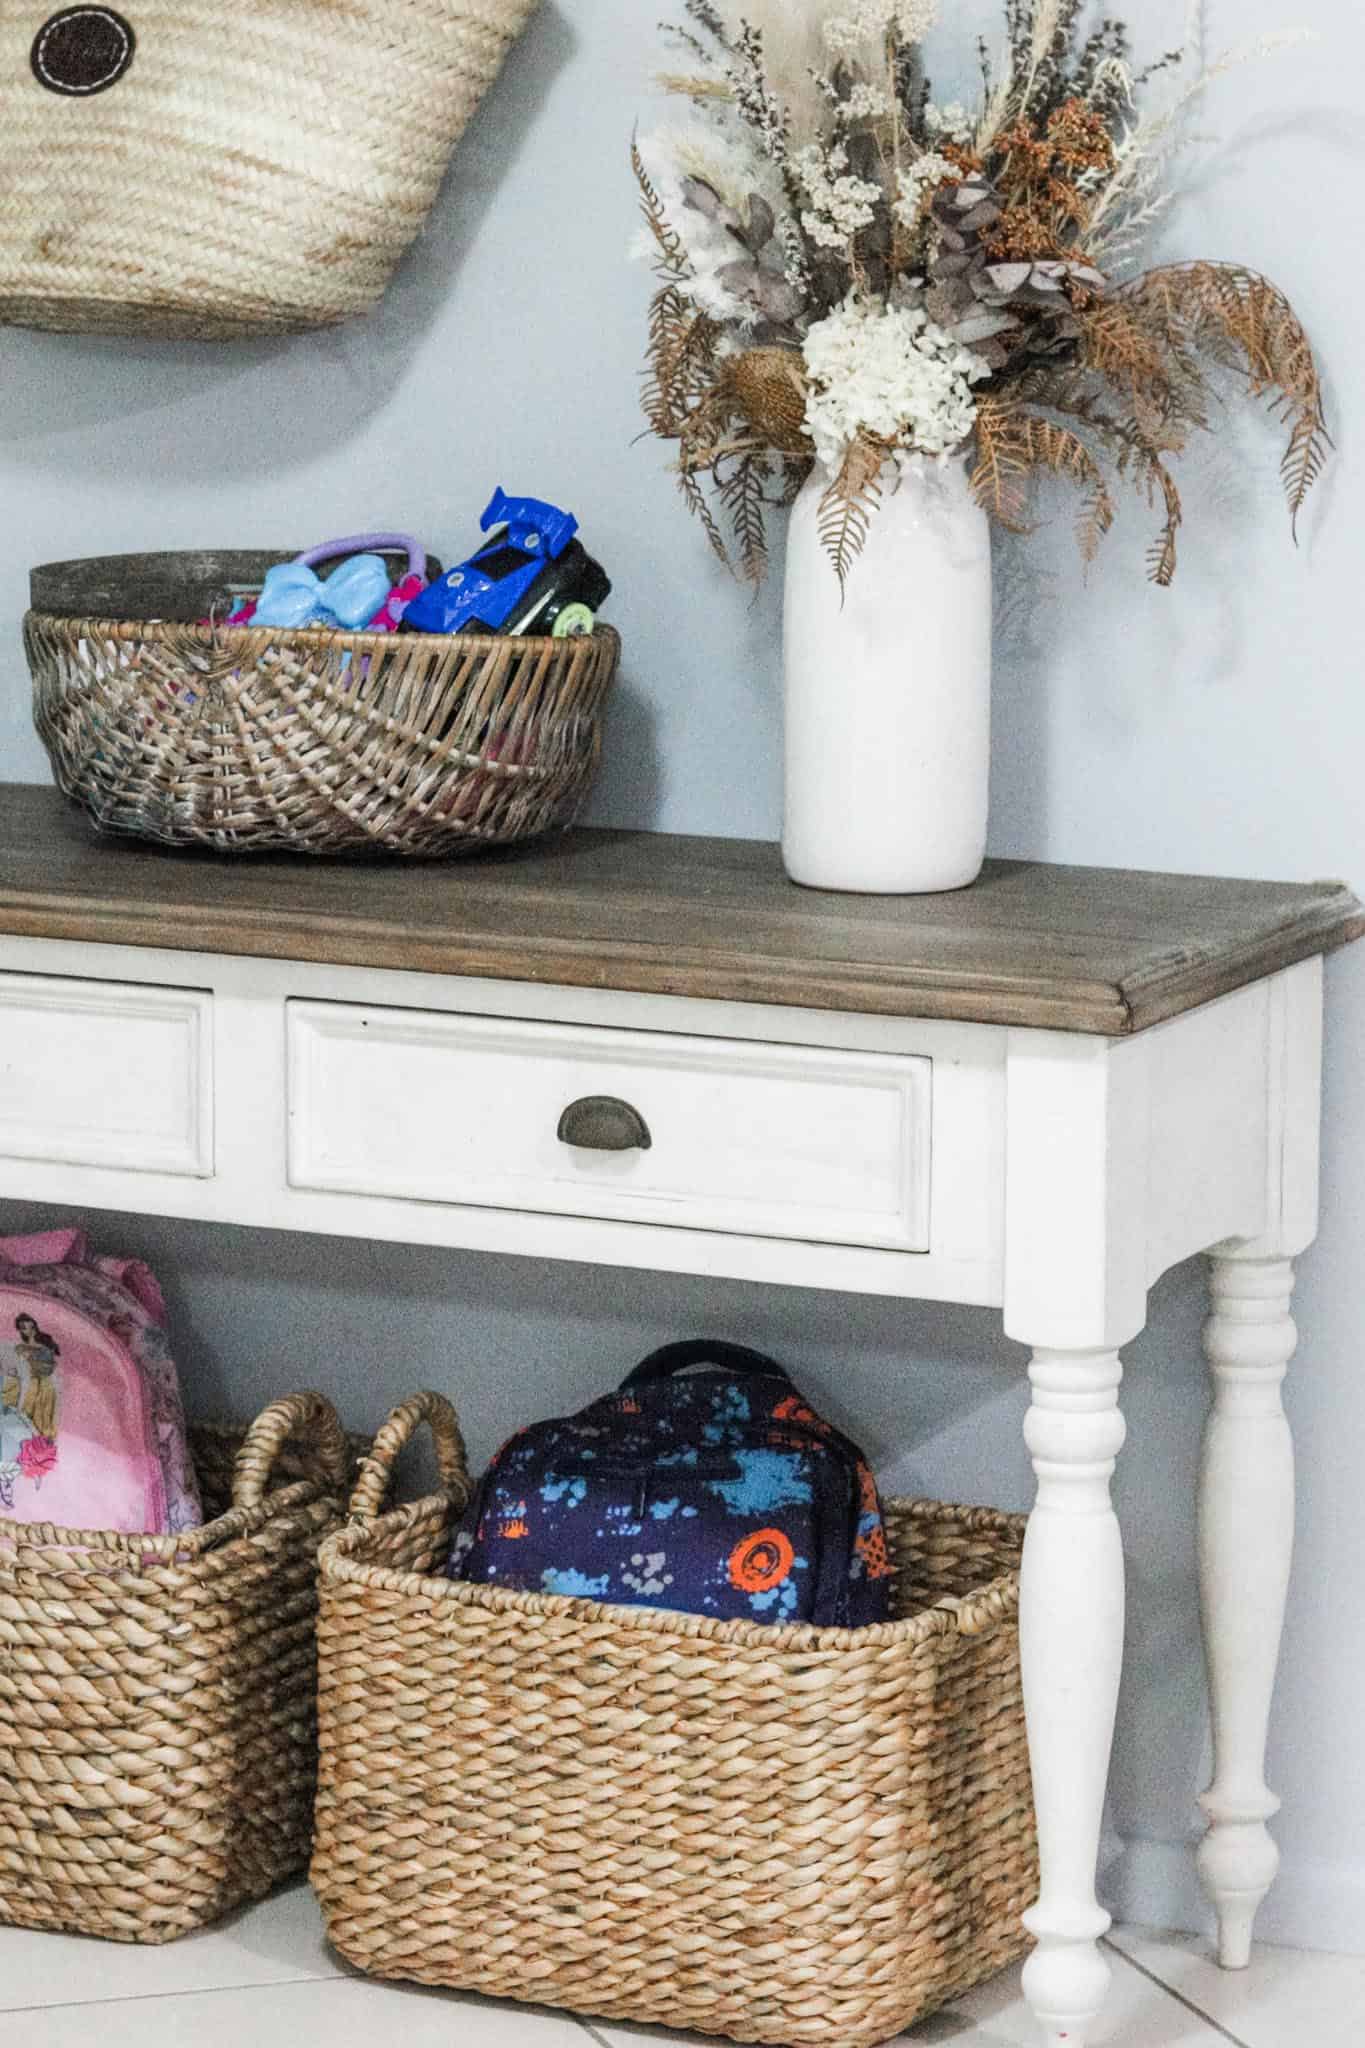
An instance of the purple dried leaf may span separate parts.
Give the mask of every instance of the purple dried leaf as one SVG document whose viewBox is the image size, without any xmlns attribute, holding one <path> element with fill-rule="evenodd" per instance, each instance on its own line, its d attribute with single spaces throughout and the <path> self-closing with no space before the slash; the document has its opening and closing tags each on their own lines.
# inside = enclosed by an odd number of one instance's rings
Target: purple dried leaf
<svg viewBox="0 0 1365 2048">
<path fill-rule="evenodd" d="M 773 239 L 776 229 L 776 217 L 772 207 L 759 194 L 752 194 L 749 201 L 749 219 L 746 238 L 748 245 L 755 254 L 763 250 Z"/>
<path fill-rule="evenodd" d="M 1019 330 L 1019 323 L 1004 311 L 986 308 L 974 312 L 949 324 L 949 330 L 955 339 L 967 346 L 975 346 L 1005 333 Z"/>
<path fill-rule="evenodd" d="M 1107 288 L 1107 280 L 1101 272 L 1091 266 L 1083 264 L 1067 265 L 1068 273 L 1072 281 L 1093 290 L 1104 292 Z"/>
<path fill-rule="evenodd" d="M 990 290 L 1009 297 L 1028 284 L 1034 267 L 1027 261 L 988 266 L 985 275 Z"/>
<path fill-rule="evenodd" d="M 759 286 L 759 303 L 770 321 L 780 328 L 796 320 L 804 307 L 804 295 L 784 279 L 771 278 L 764 273 Z"/>
<path fill-rule="evenodd" d="M 707 181 L 690 175 L 683 181 L 682 194 L 686 205 L 735 232 L 740 228 L 739 218 Z"/>
</svg>

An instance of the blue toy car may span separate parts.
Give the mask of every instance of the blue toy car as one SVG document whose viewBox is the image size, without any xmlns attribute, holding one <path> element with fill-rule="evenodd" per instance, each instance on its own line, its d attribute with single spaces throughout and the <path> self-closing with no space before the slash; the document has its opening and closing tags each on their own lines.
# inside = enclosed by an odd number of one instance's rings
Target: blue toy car
<svg viewBox="0 0 1365 2048">
<path fill-rule="evenodd" d="M 592 633 L 598 611 L 613 587 L 605 572 L 575 538 L 579 524 L 572 514 L 531 498 L 511 499 L 499 486 L 480 523 L 489 540 L 471 558 L 439 579 L 407 606 L 402 631 L 450 635 L 468 632 L 509 635 L 534 634 L 562 638 Z"/>
</svg>

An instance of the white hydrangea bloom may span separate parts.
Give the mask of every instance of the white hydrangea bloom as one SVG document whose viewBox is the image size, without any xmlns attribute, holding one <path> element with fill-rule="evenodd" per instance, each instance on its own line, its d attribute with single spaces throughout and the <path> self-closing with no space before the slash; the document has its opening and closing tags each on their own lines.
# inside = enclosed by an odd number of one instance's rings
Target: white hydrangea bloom
<svg viewBox="0 0 1365 2048">
<path fill-rule="evenodd" d="M 950 160 L 937 153 L 925 153 L 898 173 L 898 199 L 894 209 L 897 220 L 911 229 L 920 226 L 933 193 L 944 182 L 960 182 L 963 174 Z"/>
<path fill-rule="evenodd" d="M 809 383 L 806 424 L 821 463 L 832 472 L 840 468 L 848 447 L 860 432 L 871 433 L 926 456 L 944 456 L 960 446 L 973 429 L 977 408 L 971 385 L 990 375 L 989 365 L 929 320 L 921 307 L 896 308 L 853 295 L 808 333 L 803 347 Z"/>
<path fill-rule="evenodd" d="M 894 31 L 905 43 L 921 42 L 936 23 L 939 15 L 939 0 L 841 0 L 842 12 L 829 18 L 824 25 L 825 42 L 830 54 L 839 59 L 850 59 L 862 54 L 873 40 L 881 40 Z"/>
<path fill-rule="evenodd" d="M 812 202 L 812 208 L 802 215 L 806 231 L 820 247 L 845 250 L 857 232 L 875 222 L 877 208 L 883 197 L 880 185 L 850 174 L 847 150 L 838 143 L 827 149 L 815 144 L 799 152 L 795 159 L 795 169 Z"/>
</svg>

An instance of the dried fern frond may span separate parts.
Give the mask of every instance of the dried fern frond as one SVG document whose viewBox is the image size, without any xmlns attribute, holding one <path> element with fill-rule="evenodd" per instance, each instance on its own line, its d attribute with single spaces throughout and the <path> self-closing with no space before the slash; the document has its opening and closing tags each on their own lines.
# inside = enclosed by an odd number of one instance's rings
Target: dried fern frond
<svg viewBox="0 0 1365 2048">
<path fill-rule="evenodd" d="M 1148 558 L 1151 579 L 1165 588 L 1174 578 L 1184 507 L 1166 458 L 1181 451 L 1191 430 L 1209 428 L 1213 394 L 1210 379 L 1215 367 L 1233 371 L 1290 431 L 1281 471 L 1296 534 L 1299 514 L 1324 465 L 1328 446 L 1320 374 L 1305 331 L 1284 294 L 1267 279 L 1238 265 L 1200 262 L 1161 267 L 1120 288 L 1082 318 L 1083 340 L 1074 366 L 1030 372 L 1012 387 L 1016 410 L 1001 396 L 982 400 L 975 483 L 982 500 L 1005 524 L 1018 526 L 1022 473 L 1055 464 L 1035 461 L 1022 421 L 1031 409 L 1067 417 L 1103 448 L 1122 477 L 1132 482 L 1163 510 L 1163 524 Z"/>
<path fill-rule="evenodd" d="M 680 421 L 677 389 L 679 365 L 690 341 L 695 322 L 689 303 L 675 285 L 668 285 L 654 296 L 649 310 L 649 338 L 641 400 L 650 429 L 663 439 L 674 438 Z"/>
<path fill-rule="evenodd" d="M 839 471 L 823 495 L 818 510 L 818 529 L 821 541 L 829 555 L 844 592 L 851 569 L 866 545 L 872 519 L 882 503 L 881 473 L 890 451 L 887 442 L 869 434 L 861 434 L 851 442 Z"/>
<path fill-rule="evenodd" d="M 1152 438 L 1136 416 L 1113 415 L 1095 403 L 1073 409 L 1110 454 L 1119 475 L 1142 490 L 1149 506 L 1160 500 L 1164 514 L 1162 527 L 1147 553 L 1149 579 L 1162 588 L 1170 587 L 1178 565 L 1177 540 L 1183 521 L 1183 503 L 1174 478 L 1163 457 L 1172 449 Z"/>
<path fill-rule="evenodd" d="M 731 520 L 742 575 L 756 590 L 765 579 L 769 558 L 766 528 L 768 463 L 764 456 L 755 452 L 746 452 L 737 458 L 729 469 L 722 461 L 715 472 L 720 500 Z"/>
<path fill-rule="evenodd" d="M 719 331 L 713 321 L 696 309 L 677 285 L 667 284 L 656 294 L 650 309 L 647 356 L 641 399 L 650 430 L 665 440 L 679 440 L 700 406 L 719 401 L 717 351 Z"/>
<path fill-rule="evenodd" d="M 1077 537 L 1084 561 L 1091 562 L 1114 523 L 1115 507 L 1103 470 L 1083 439 L 1069 428 L 1009 400 L 987 398 L 979 408 L 977 423 L 977 457 L 970 482 L 978 501 L 1010 530 L 1024 532 L 1024 509 L 1028 483 L 1037 473 L 1048 473 L 1080 485 L 1086 494 L 1077 526 Z"/>
<path fill-rule="evenodd" d="M 1008 423 L 1016 408 L 1011 399 L 987 396 L 979 404 L 975 428 L 975 456 L 970 482 L 975 497 L 994 519 L 1008 531 L 1025 535 L 1030 529 L 1026 516 L 1029 469 Z"/>
<path fill-rule="evenodd" d="M 1115 296 L 1083 315 L 1080 362 L 1101 377 L 1158 437 L 1174 420 L 1206 425 L 1203 375 L 1178 333 L 1173 334 L 1155 308 Z"/>
<path fill-rule="evenodd" d="M 657 265 L 662 275 L 675 280 L 685 278 L 691 270 L 681 238 L 670 223 L 662 199 L 648 173 L 640 148 L 637 135 L 632 138 L 631 163 L 641 195 L 641 213 L 658 250 Z"/>
<path fill-rule="evenodd" d="M 725 539 L 696 473 L 680 469 L 678 473 L 680 486 L 685 502 L 701 523 L 713 552 L 721 563 L 728 568 L 732 567 Z"/>
<path fill-rule="evenodd" d="M 1165 523 L 1161 533 L 1148 551 L 1148 572 L 1150 580 L 1161 588 L 1168 588 L 1173 582 L 1177 566 L 1177 536 L 1183 521 L 1183 506 L 1177 486 L 1169 471 L 1159 459 L 1152 456 L 1146 471 L 1152 485 L 1162 492 L 1165 508 Z"/>
<path fill-rule="evenodd" d="M 790 463 L 789 459 L 773 453 L 766 444 L 738 427 L 736 433 L 718 442 L 709 436 L 684 437 L 678 471 L 685 500 L 701 520 L 716 556 L 757 589 L 766 577 L 769 561 L 767 513 L 791 505 L 810 472 L 811 462 Z M 703 479 L 708 477 L 733 532 L 733 550 L 705 493 Z"/>
<path fill-rule="evenodd" d="M 1295 535 L 1303 506 L 1324 465 L 1330 442 L 1324 414 L 1321 376 L 1305 330 L 1284 293 L 1261 274 L 1229 263 L 1198 262 L 1155 269 L 1122 289 L 1119 301 L 1142 314 L 1157 308 L 1173 333 L 1185 336 L 1190 347 L 1240 374 L 1253 398 L 1269 400 L 1272 412 L 1291 431 L 1281 470 Z"/>
<path fill-rule="evenodd" d="M 1138 293 L 1127 287 L 1115 292 L 1083 319 L 1082 365 L 1094 369 L 1111 387 L 1127 392 L 1148 434 L 1171 450 L 1182 446 L 1188 429 L 1210 430 L 1212 423 L 1212 399 L 1204 353 L 1191 334 L 1181 297 L 1159 273 L 1150 273 L 1151 289 Z"/>
<path fill-rule="evenodd" d="M 1141 490 L 1149 506 L 1160 498 L 1164 513 L 1163 525 L 1148 554 L 1149 578 L 1163 588 L 1172 583 L 1177 565 L 1177 537 L 1183 521 L 1183 506 L 1178 487 L 1164 459 L 1167 454 L 1180 451 L 1184 438 L 1177 427 L 1168 426 L 1162 438 L 1155 438 L 1137 416 L 1111 412 L 1096 396 L 1083 376 L 1074 372 L 1055 376 L 1039 373 L 1028 381 L 1030 399 L 1047 410 L 1077 420 L 1108 455 L 1118 476 Z"/>
<path fill-rule="evenodd" d="M 768 569 L 767 511 L 790 503 L 813 467 L 813 452 L 806 443 L 789 450 L 774 447 L 768 434 L 756 430 L 729 370 L 734 359 L 722 360 L 718 346 L 721 329 L 693 307 L 677 285 L 666 285 L 656 297 L 652 311 L 649 365 L 641 395 L 651 430 L 678 445 L 676 471 L 685 501 L 701 521 L 715 555 L 757 587 Z M 707 493 L 709 481 L 732 528 L 735 557 Z"/>
</svg>

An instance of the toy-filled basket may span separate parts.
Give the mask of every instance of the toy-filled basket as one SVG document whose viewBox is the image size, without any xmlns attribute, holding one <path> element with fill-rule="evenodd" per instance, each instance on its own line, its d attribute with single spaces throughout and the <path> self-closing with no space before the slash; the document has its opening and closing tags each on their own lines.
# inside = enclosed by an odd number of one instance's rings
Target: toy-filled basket
<svg viewBox="0 0 1365 2048">
<path fill-rule="evenodd" d="M 300 0 L 119 0 L 116 6 L 9 0 L 0 21 L 0 322 L 66 331 L 222 339 L 320 327 L 366 311 L 381 297 L 399 259 L 422 227 L 457 141 L 534 8 L 535 0 Z"/>
<path fill-rule="evenodd" d="M 166 843 L 233 851 L 445 857 L 516 844 L 572 825 L 591 789 L 600 762 L 604 714 L 620 656 L 620 639 L 610 627 L 568 638 L 373 633 L 222 625 L 242 596 L 291 555 L 276 553 L 138 555 L 35 569 L 23 638 L 33 680 L 35 721 L 60 787 L 104 829 Z"/>
</svg>

